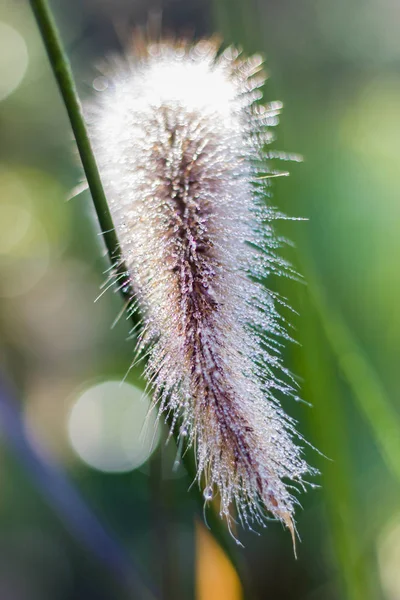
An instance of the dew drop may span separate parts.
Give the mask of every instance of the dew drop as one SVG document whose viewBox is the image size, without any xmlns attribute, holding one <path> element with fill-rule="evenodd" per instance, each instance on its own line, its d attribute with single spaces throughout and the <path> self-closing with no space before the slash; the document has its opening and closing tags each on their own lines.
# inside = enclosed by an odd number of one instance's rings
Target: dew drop
<svg viewBox="0 0 400 600">
<path fill-rule="evenodd" d="M 211 486 L 208 486 L 204 489 L 203 494 L 203 495 L 206 501 L 208 501 L 212 500 L 213 496 L 213 490 Z"/>
</svg>

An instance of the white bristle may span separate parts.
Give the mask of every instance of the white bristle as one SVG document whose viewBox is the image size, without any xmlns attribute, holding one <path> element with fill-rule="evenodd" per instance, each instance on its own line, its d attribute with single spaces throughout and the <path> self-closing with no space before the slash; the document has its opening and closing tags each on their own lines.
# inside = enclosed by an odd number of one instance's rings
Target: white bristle
<svg viewBox="0 0 400 600">
<path fill-rule="evenodd" d="M 138 301 L 143 321 L 139 350 L 148 352 L 147 374 L 161 412 L 172 410 L 187 443 L 195 447 L 199 480 L 203 477 L 206 502 L 219 492 L 221 514 L 229 520 L 232 503 L 236 505 L 241 522 L 262 521 L 268 511 L 294 531 L 293 516 L 296 501 L 286 485 L 290 481 L 302 484 L 303 475 L 311 472 L 294 440 L 296 434 L 291 419 L 284 414 L 276 395 L 295 396 L 294 384 L 279 355 L 279 340 L 289 339 L 276 308 L 276 295 L 264 286 L 272 274 L 290 274 L 290 267 L 275 254 L 281 244 L 270 223 L 279 216 L 264 203 L 267 182 L 264 146 L 270 139 L 269 127 L 275 124 L 281 105 L 278 101 L 262 108 L 258 103 L 264 81 L 260 56 L 244 59 L 232 47 L 218 56 L 214 41 L 203 41 L 194 45 L 169 42 L 151 45 L 139 54 L 133 53 L 106 69 L 107 84 L 89 111 L 90 134 L 130 280 Z"/>
</svg>

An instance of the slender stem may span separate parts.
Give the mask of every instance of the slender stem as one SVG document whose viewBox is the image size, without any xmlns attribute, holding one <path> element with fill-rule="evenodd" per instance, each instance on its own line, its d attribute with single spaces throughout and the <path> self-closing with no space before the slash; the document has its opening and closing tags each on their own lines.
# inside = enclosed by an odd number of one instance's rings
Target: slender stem
<svg viewBox="0 0 400 600">
<path fill-rule="evenodd" d="M 46 0 L 29 0 L 36 18 L 54 75 L 67 110 L 85 173 L 107 249 L 112 264 L 116 264 L 118 272 L 126 276 L 127 272 L 113 223 L 90 142 L 68 57 L 65 51 L 53 16 Z M 239 566 L 239 560 L 231 539 L 221 519 L 210 509 L 209 521 L 212 525 L 212 530 L 215 537 L 228 556 L 236 570 L 240 571 Z M 196 470 L 193 452 L 184 452 L 183 462 L 190 478 L 195 478 Z M 124 285 L 121 292 L 129 303 L 132 299 L 132 292 Z M 194 486 L 199 506 L 203 507 L 203 498 L 199 489 Z"/>
<path fill-rule="evenodd" d="M 117 271 L 122 274 L 126 274 L 121 251 L 106 198 L 86 127 L 81 104 L 75 84 L 69 60 L 64 49 L 60 35 L 47 0 L 29 0 L 35 16 L 49 60 L 54 75 L 67 111 L 93 201 L 107 250 L 112 264 L 117 265 Z M 131 291 L 124 286 L 121 292 L 127 300 L 131 300 Z"/>
<path fill-rule="evenodd" d="M 151 499 L 150 504 L 154 531 L 152 551 L 156 564 L 156 575 L 160 581 L 159 587 L 161 588 L 163 600 L 181 600 L 183 591 L 182 588 L 182 581 L 179 575 L 179 562 L 174 542 L 173 529 L 168 513 L 169 507 L 169 490 L 162 475 L 164 446 L 163 443 L 160 448 L 154 452 L 150 460 L 149 470 L 149 474 L 151 493 Z M 161 440 L 165 443 L 165 436 L 163 435 Z"/>
</svg>

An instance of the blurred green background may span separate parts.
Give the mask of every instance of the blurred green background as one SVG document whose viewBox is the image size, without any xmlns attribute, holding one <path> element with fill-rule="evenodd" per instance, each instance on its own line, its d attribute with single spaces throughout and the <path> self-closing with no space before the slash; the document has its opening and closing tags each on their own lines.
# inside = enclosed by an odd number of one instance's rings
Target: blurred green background
<svg viewBox="0 0 400 600">
<path fill-rule="evenodd" d="M 271 286 L 286 296 L 299 315 L 290 315 L 299 344 L 286 349 L 286 362 L 300 379 L 305 404 L 285 403 L 285 410 L 298 419 L 300 431 L 322 454 L 307 448 L 309 459 L 323 474 L 312 483 L 322 486 L 302 495 L 296 522 L 301 539 L 296 562 L 288 534 L 275 522 L 260 534 L 241 533 L 249 598 L 279 600 L 400 600 L 400 381 L 399 358 L 400 328 L 400 201 L 400 4 L 393 0 L 168 0 L 51 0 L 83 99 L 100 83 L 94 65 L 105 55 L 118 50 L 130 29 L 161 13 L 164 30 L 197 37 L 217 32 L 246 51 L 264 53 L 271 78 L 264 89 L 266 100 L 282 99 L 285 107 L 274 148 L 304 155 L 305 163 L 289 165 L 291 176 L 274 182 L 274 204 L 288 214 L 310 220 L 283 222 L 278 230 L 296 243 L 284 253 L 305 277 L 306 285 L 285 281 L 271 281 Z M 0 0 L 0 598 L 6 600 L 90 600 L 162 597 L 167 599 L 236 600 L 243 596 L 237 578 L 205 527 L 182 467 L 173 468 L 177 450 L 159 427 L 154 438 L 151 425 L 140 434 L 147 401 L 141 401 L 140 365 L 126 376 L 134 347 L 124 318 L 110 328 L 122 305 L 119 296 L 110 290 L 98 299 L 108 266 L 88 191 L 66 201 L 83 176 L 66 115 L 27 0 Z"/>
</svg>

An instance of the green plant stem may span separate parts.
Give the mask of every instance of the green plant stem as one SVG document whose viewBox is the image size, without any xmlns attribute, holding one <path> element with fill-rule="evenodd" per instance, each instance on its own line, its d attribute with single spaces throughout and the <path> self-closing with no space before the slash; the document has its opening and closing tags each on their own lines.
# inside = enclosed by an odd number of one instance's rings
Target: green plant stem
<svg viewBox="0 0 400 600">
<path fill-rule="evenodd" d="M 106 198 L 86 127 L 81 104 L 75 84 L 69 60 L 64 49 L 60 35 L 47 0 L 29 0 L 36 19 L 49 60 L 54 75 L 67 111 L 91 194 L 106 247 L 112 264 L 116 266 L 118 274 L 126 275 L 121 251 Z M 125 287 L 121 291 L 127 301 L 131 300 L 130 290 Z"/>
<path fill-rule="evenodd" d="M 51 66 L 69 117 L 97 215 L 111 263 L 117 266 L 118 273 L 126 276 L 127 270 L 124 264 L 121 251 L 90 142 L 74 80 L 69 60 L 64 49 L 58 29 L 48 4 L 47 0 L 29 0 L 38 24 Z M 241 572 L 241 566 L 234 544 L 224 524 L 211 507 L 208 513 L 208 521 L 216 539 L 225 552 L 240 576 Z M 183 461 L 190 479 L 194 480 L 196 476 L 196 467 L 193 452 L 184 452 Z M 197 486 L 193 486 L 194 493 L 196 494 L 199 506 L 203 507 L 204 499 Z M 120 291 L 129 303 L 132 299 L 131 291 L 125 288 Z"/>
</svg>

